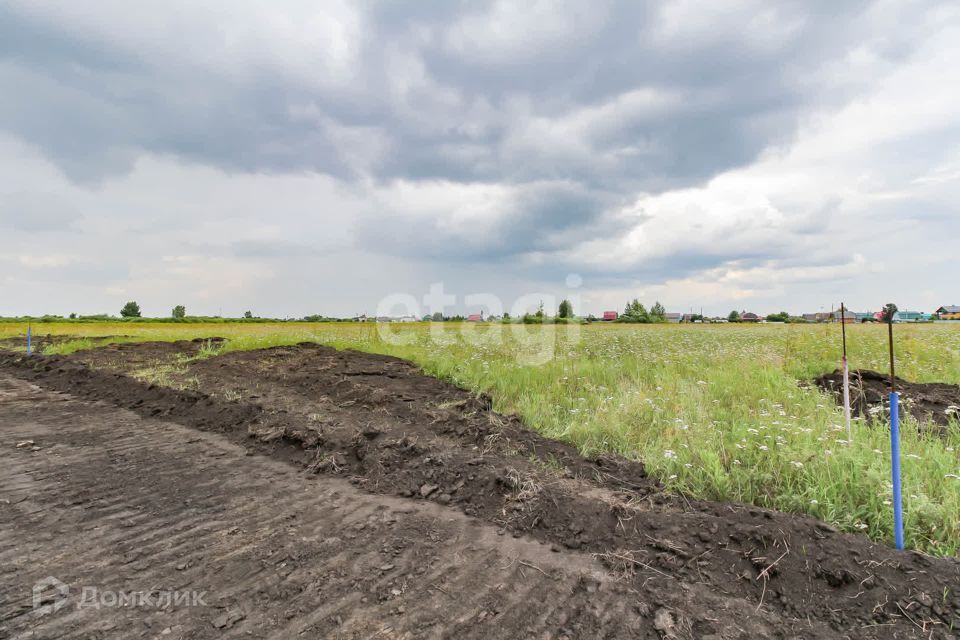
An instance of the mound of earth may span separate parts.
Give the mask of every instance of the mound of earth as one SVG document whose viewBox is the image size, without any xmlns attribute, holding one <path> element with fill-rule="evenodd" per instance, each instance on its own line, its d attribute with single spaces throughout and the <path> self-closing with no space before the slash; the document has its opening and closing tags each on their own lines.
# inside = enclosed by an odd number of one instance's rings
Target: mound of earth
<svg viewBox="0 0 960 640">
<path fill-rule="evenodd" d="M 63 357 L 0 356 L 0 370 L 44 387 L 207 432 L 245 447 L 249 454 L 279 458 L 321 478 L 343 478 L 363 492 L 457 512 L 518 539 L 538 542 L 572 563 L 594 562 L 601 574 L 627 590 L 597 589 L 595 581 L 583 583 L 598 611 L 626 606 L 643 621 L 634 636 L 656 638 L 842 637 L 847 638 L 952 638 L 960 623 L 960 561 L 899 552 L 857 536 L 843 534 L 814 519 L 737 504 L 694 501 L 664 493 L 639 463 L 615 456 L 584 458 L 573 448 L 531 432 L 518 418 L 493 412 L 490 400 L 423 374 L 414 364 L 393 358 L 307 344 L 228 354 L 187 363 L 177 375 L 192 382 L 188 390 L 146 384 L 125 375 L 122 359 L 112 360 L 113 368 L 94 368 L 82 360 L 93 352 Z M 148 360 L 170 346 L 121 345 L 130 362 Z M 558 626 L 549 637 L 602 637 L 584 632 L 563 633 Z M 580 609 L 571 616 L 597 615 Z M 624 637 L 622 630 L 604 637 Z"/>
<path fill-rule="evenodd" d="M 187 341 L 138 343 L 120 342 L 110 342 L 110 338 L 102 339 L 107 343 L 94 348 L 77 351 L 72 355 L 75 359 L 93 368 L 108 369 L 130 373 L 136 372 L 145 368 L 161 365 L 175 365 L 187 359 L 197 356 L 204 347 L 222 345 L 226 340 L 221 337 L 199 338 Z"/>
<path fill-rule="evenodd" d="M 916 383 L 907 381 L 897 377 L 895 381 L 903 410 L 922 422 L 929 420 L 937 425 L 946 427 L 953 421 L 960 420 L 960 386 L 942 383 Z M 859 369 L 850 371 L 850 391 L 851 409 L 854 414 L 868 416 L 872 414 L 888 415 L 890 386 L 889 376 L 870 370 Z M 833 393 L 838 403 L 842 406 L 843 370 L 837 369 L 831 373 L 823 375 L 815 379 L 814 383 L 823 390 Z"/>
</svg>

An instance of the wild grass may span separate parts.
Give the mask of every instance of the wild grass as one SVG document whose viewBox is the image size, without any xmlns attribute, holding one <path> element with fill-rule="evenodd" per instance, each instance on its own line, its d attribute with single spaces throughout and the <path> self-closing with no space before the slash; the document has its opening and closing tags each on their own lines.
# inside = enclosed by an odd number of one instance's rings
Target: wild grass
<svg viewBox="0 0 960 640">
<path fill-rule="evenodd" d="M 697 498 L 738 501 L 819 517 L 846 531 L 859 532 L 889 544 L 893 536 L 888 427 L 857 419 L 851 443 L 833 398 L 802 383 L 840 365 L 838 325 L 687 326 L 622 325 L 558 326 L 421 324 L 379 327 L 369 324 L 312 324 L 308 323 L 185 325 L 118 324 L 61 325 L 43 324 L 42 331 L 79 338 L 53 347 L 59 354 L 96 345 L 89 339 L 121 332 L 126 340 L 170 340 L 220 336 L 229 339 L 223 346 L 210 345 L 203 355 L 309 342 L 410 358 L 432 374 L 493 397 L 497 410 L 519 413 L 530 426 L 550 436 L 573 443 L 586 452 L 612 451 L 641 460 L 669 488 Z M 908 547 L 935 554 L 957 555 L 960 550 L 960 424 L 945 438 L 928 434 L 908 417 L 902 429 L 905 513 Z M 899 326 L 896 330 L 897 375 L 914 381 L 960 383 L 960 325 Z M 848 334 L 851 368 L 887 369 L 885 326 L 852 326 Z M 25 334 L 25 326 L 0 325 L 0 338 Z"/>
</svg>

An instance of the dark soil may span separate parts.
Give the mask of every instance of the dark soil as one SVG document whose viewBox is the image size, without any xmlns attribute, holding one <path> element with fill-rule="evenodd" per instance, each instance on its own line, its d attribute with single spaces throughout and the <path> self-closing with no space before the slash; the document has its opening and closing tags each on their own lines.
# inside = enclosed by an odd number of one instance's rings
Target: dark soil
<svg viewBox="0 0 960 640">
<path fill-rule="evenodd" d="M 931 421 L 936 425 L 943 427 L 960 420 L 960 386 L 941 383 L 916 383 L 896 378 L 896 387 L 900 397 L 901 408 L 920 422 Z M 860 369 L 850 371 L 850 389 L 851 411 L 856 415 L 869 416 L 872 409 L 881 416 L 889 416 L 889 399 L 890 387 L 889 376 L 873 371 Z M 843 381 L 842 370 L 838 369 L 831 373 L 822 375 L 814 381 L 817 386 L 826 391 L 833 393 L 838 403 L 842 406 L 843 400 Z"/>
<path fill-rule="evenodd" d="M 278 458 L 325 478 L 342 477 L 367 494 L 436 505 L 474 518 L 479 526 L 493 525 L 517 538 L 538 541 L 574 562 L 593 557 L 644 603 L 637 611 L 649 624 L 636 637 L 666 638 L 829 637 L 864 638 L 953 637 L 951 628 L 960 626 L 960 561 L 898 552 L 860 537 L 840 533 L 813 519 L 736 504 L 701 502 L 665 494 L 639 463 L 611 455 L 587 460 L 571 447 L 531 432 L 515 417 L 493 413 L 490 401 L 423 374 L 413 364 L 393 358 L 304 344 L 251 352 L 237 352 L 189 363 L 180 376 L 198 383 L 199 391 L 145 385 L 125 375 L 122 359 L 111 360 L 114 371 L 91 367 L 90 352 L 64 357 L 0 356 L 0 370 L 45 387 L 210 432 L 248 448 L 248 452 Z M 171 344 L 118 345 L 134 367 L 170 356 Z M 614 607 L 610 593 L 596 593 L 597 606 Z"/>
<path fill-rule="evenodd" d="M 126 373 L 134 373 L 145 368 L 182 363 L 188 359 L 196 357 L 205 346 L 218 346 L 225 342 L 224 338 L 218 337 L 199 338 L 188 341 L 141 343 L 111 342 L 111 338 L 102 338 L 106 344 L 95 348 L 77 351 L 71 357 L 95 369 L 108 369 Z M 144 344 L 150 344 L 149 348 L 144 348 Z"/>
</svg>

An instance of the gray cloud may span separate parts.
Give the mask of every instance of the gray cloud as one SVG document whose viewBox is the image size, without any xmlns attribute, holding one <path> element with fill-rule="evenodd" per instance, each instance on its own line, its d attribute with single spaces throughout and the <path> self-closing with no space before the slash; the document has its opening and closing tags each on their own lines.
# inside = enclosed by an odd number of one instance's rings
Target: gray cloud
<svg viewBox="0 0 960 640">
<path fill-rule="evenodd" d="M 167 153 L 233 170 L 314 170 L 347 177 L 366 172 L 376 180 L 394 177 L 517 182 L 572 178 L 598 187 L 660 190 L 694 184 L 719 171 L 744 164 L 773 142 L 789 138 L 803 106 L 826 98 L 816 83 L 795 81 L 826 61 L 843 56 L 853 45 L 861 4 L 766 8 L 771 24 L 729 19 L 712 32 L 658 38 L 658 8 L 633 2 L 596 3 L 572 2 L 566 7 L 506 3 L 410 6 L 372 5 L 364 17 L 366 30 L 341 82 L 324 82 L 324 61 L 315 61 L 316 76 L 279 70 L 276 56 L 256 41 L 231 44 L 223 34 L 232 23 L 224 14 L 177 14 L 178 19 L 224 20 L 181 32 L 142 33 L 149 45 L 135 49 L 130 43 L 142 28 L 126 11 L 97 17 L 118 22 L 118 29 L 105 36 L 15 2 L 0 7 L 0 76 L 6 85 L 22 87 L 0 107 L 6 129 L 41 146 L 62 168 L 77 179 L 93 179 L 128 169 L 139 152 Z M 646 106 L 616 103 L 632 90 L 666 96 L 665 103 Z M 274 35 L 251 14 L 239 26 L 264 28 L 264 39 Z M 286 62 L 309 65 L 314 52 L 287 56 Z M 128 22 L 129 38 L 108 38 Z M 356 156 L 357 144 L 383 148 Z M 781 40 L 766 43 L 764 29 Z M 207 49 L 209 59 L 189 59 Z M 781 34 L 776 30 L 784 24 L 797 26 Z"/>
<path fill-rule="evenodd" d="M 948 4 L 931 1 L 899 6 L 871 2 L 745 3 L 582 1 L 551 3 L 483 2 L 311 2 L 99 3 L 82 6 L 48 0 L 9 0 L 0 6 L 0 83 L 13 88 L 0 103 L 0 151 L 12 162 L 35 151 L 39 159 L 0 189 L 0 227 L 19 232 L 72 230 L 77 251 L 97 258 L 116 244 L 149 238 L 151 257 L 216 258 L 221 273 L 260 273 L 267 262 L 279 280 L 287 276 L 282 257 L 306 263 L 322 254 L 377 255 L 428 275 L 482 267 L 498 282 L 544 281 L 574 270 L 607 288 L 698 277 L 702 283 L 730 282 L 723 273 L 750 271 L 751 282 L 769 272 L 793 270 L 792 282 L 814 282 L 831 268 L 849 264 L 851 254 L 889 247 L 879 234 L 917 220 L 939 239 L 956 232 L 955 189 L 960 129 L 949 113 L 959 100 L 946 91 L 925 107 L 915 98 L 947 86 L 954 66 L 949 28 L 959 20 Z M 158 288 L 165 275 L 152 271 L 141 279 Z M 818 134 L 819 121 L 836 117 L 839 124 Z M 71 253 L 65 244 L 46 253 Z M 898 114 L 911 106 L 912 122 Z"/>
</svg>

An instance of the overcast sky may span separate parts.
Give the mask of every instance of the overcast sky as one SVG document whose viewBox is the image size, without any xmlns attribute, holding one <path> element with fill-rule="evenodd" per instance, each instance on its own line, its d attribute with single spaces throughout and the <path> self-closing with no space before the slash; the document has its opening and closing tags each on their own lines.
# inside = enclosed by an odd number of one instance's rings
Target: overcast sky
<svg viewBox="0 0 960 640">
<path fill-rule="evenodd" d="M 523 1 L 319 2 L 315 0 L 3 0 L 0 14 L 0 315 L 117 312 L 126 300 L 137 299 L 147 315 L 167 315 L 176 303 L 197 314 L 290 316 L 374 312 L 380 299 L 399 292 L 420 300 L 439 281 L 463 311 L 466 294 L 496 294 L 509 310 L 521 296 L 577 294 L 582 313 L 622 308 L 626 299 L 659 300 L 671 311 L 816 311 L 844 300 L 854 309 L 877 309 L 888 301 L 923 310 L 960 302 L 960 6 L 953 2 L 679 2 Z"/>
</svg>

